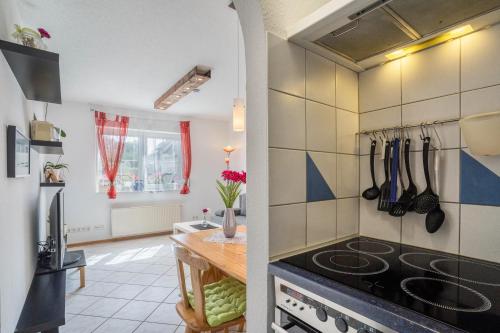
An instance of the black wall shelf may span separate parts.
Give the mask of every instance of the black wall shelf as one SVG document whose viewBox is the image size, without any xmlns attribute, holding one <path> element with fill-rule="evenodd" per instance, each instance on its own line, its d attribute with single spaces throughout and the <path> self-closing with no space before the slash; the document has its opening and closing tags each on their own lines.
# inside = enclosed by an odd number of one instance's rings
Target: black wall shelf
<svg viewBox="0 0 500 333">
<path fill-rule="evenodd" d="M 31 140 L 31 148 L 38 152 L 40 154 L 47 154 L 62 155 L 64 154 L 63 150 L 62 143 L 61 141 L 47 141 L 35 140 Z"/>
<path fill-rule="evenodd" d="M 66 270 L 50 274 L 40 275 L 35 275 L 32 282 L 31 286 L 15 331 L 17 333 L 51 332 L 55 332 L 54 329 L 65 324 L 65 312 Z"/>
<path fill-rule="evenodd" d="M 41 182 L 40 185 L 40 187 L 56 187 L 60 188 L 61 187 L 65 187 L 65 183 L 63 182 L 51 183 L 45 182 Z"/>
<path fill-rule="evenodd" d="M 26 98 L 30 100 L 59 104 L 61 104 L 61 93 L 59 63 L 59 54 L 37 49 L 6 41 L 0 40 L 0 48 L 11 68 Z"/>
</svg>

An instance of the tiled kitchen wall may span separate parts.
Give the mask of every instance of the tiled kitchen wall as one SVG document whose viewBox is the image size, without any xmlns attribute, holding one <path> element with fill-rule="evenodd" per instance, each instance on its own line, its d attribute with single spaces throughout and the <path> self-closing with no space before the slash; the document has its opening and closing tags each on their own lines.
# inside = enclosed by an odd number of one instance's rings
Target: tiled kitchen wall
<svg viewBox="0 0 500 333">
<path fill-rule="evenodd" d="M 493 27 L 363 72 L 359 76 L 360 130 L 416 123 L 441 119 L 462 117 L 473 114 L 500 110 L 500 25 Z M 425 231 L 425 216 L 410 212 L 402 218 L 395 218 L 377 211 L 375 201 L 360 200 L 360 234 L 493 261 L 500 262 L 500 156 L 485 157 L 472 155 L 463 141 L 458 123 L 436 126 L 444 148 L 440 176 L 442 209 L 447 213 L 445 223 L 434 235 Z M 420 129 L 411 130 L 412 141 L 411 166 L 420 193 L 425 187 L 421 157 L 422 143 L 418 136 Z M 360 139 L 360 192 L 371 186 L 369 170 L 369 139 L 365 136 Z M 379 186 L 383 181 L 382 160 L 377 159 L 376 170 Z M 431 131 L 431 140 L 437 141 L 435 133 Z"/>
<path fill-rule="evenodd" d="M 269 65 L 269 130 L 269 199 L 270 257 L 276 256 L 358 233 L 359 217 L 359 151 L 355 134 L 358 130 L 358 74 L 329 60 L 273 35 L 268 34 Z"/>
</svg>

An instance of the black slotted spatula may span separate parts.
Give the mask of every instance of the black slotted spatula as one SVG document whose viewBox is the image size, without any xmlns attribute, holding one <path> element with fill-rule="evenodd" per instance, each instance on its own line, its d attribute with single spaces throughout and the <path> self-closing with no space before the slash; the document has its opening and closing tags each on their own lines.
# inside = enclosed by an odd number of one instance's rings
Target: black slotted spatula
<svg viewBox="0 0 500 333">
<path fill-rule="evenodd" d="M 407 211 L 412 211 L 413 207 L 414 200 L 417 195 L 417 190 L 416 186 L 413 182 L 410 167 L 410 162 L 409 158 L 411 139 L 407 138 L 405 141 L 404 150 L 404 154 L 405 168 L 408 176 L 409 184 L 405 190 L 403 183 L 402 184 L 403 192 L 397 203 L 391 207 L 389 214 L 396 217 L 403 216 L 405 215 Z"/>
<path fill-rule="evenodd" d="M 384 158 L 384 167 L 385 179 L 384 183 L 380 187 L 380 192 L 377 209 L 380 211 L 389 211 L 391 206 L 390 199 L 391 188 L 390 184 L 389 173 L 389 163 L 390 159 L 391 145 L 390 141 L 386 141 L 385 145 Z"/>
</svg>

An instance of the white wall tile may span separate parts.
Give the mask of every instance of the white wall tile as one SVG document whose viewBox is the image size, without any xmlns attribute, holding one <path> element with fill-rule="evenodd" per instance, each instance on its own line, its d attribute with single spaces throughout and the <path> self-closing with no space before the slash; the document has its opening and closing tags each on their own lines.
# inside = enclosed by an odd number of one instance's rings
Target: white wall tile
<svg viewBox="0 0 500 333">
<path fill-rule="evenodd" d="M 359 195 L 359 156 L 337 154 L 337 198 L 354 197 Z"/>
<path fill-rule="evenodd" d="M 377 210 L 377 200 L 369 201 L 361 198 L 360 203 L 360 235 L 370 237 L 396 242 L 400 242 L 401 224 L 401 218 L 392 217 L 386 212 L 381 212 Z"/>
<path fill-rule="evenodd" d="M 304 248 L 306 244 L 306 203 L 298 204 L 270 207 L 269 212 L 269 246 L 270 256 L 274 256 L 299 249 Z"/>
<path fill-rule="evenodd" d="M 281 91 L 302 97 L 305 97 L 305 49 L 278 37 L 272 34 L 268 34 L 268 74 L 269 88 Z"/>
<path fill-rule="evenodd" d="M 312 100 L 334 106 L 335 104 L 335 63 L 321 56 L 306 50 L 306 98 Z"/>
<path fill-rule="evenodd" d="M 360 112 L 364 112 L 379 109 L 386 108 L 401 104 L 401 84 L 400 59 L 366 71 L 359 74 L 359 104 Z"/>
<path fill-rule="evenodd" d="M 336 200 L 326 200 L 328 201 L 311 202 L 307 203 L 307 246 L 309 246 L 327 242 L 336 239 L 337 205 Z"/>
<path fill-rule="evenodd" d="M 460 118 L 460 99 L 459 94 L 447 96 L 403 105 L 402 110 L 402 124 L 405 125 L 417 124 L 425 122 L 455 118 Z M 435 126 L 442 144 L 442 148 L 460 148 L 460 130 L 457 122 Z M 420 128 L 414 128 L 409 130 L 413 142 L 420 142 L 419 137 L 421 133 Z M 437 138 L 434 130 L 430 130 L 431 140 L 437 143 Z M 415 151 L 415 146 L 411 148 Z"/>
<path fill-rule="evenodd" d="M 358 112 L 358 73 L 337 64 L 336 69 L 336 107 L 355 112 Z"/>
<path fill-rule="evenodd" d="M 401 124 L 401 106 L 397 106 L 386 109 L 360 114 L 360 131 L 370 129 L 376 129 L 402 125 Z M 369 136 L 365 135 L 360 135 L 360 154 L 364 155 L 370 153 L 370 149 L 371 143 Z M 381 147 L 380 140 L 377 144 L 378 149 L 377 149 L 376 153 L 380 153 L 382 148 Z"/>
<path fill-rule="evenodd" d="M 309 155 L 334 194 L 336 195 L 338 194 L 337 189 L 338 191 L 337 180 L 337 154 L 333 153 L 313 152 L 308 152 Z"/>
<path fill-rule="evenodd" d="M 407 103 L 440 96 L 459 92 L 459 74 L 460 52 L 460 40 L 455 40 L 427 50 L 423 52 L 416 53 L 408 56 L 402 59 L 402 97 L 403 103 Z"/>
<path fill-rule="evenodd" d="M 474 114 L 492 112 L 500 110 L 500 85 L 495 86 L 471 91 L 465 92 L 461 94 L 461 116 L 463 117 Z M 466 144 L 462 136 L 461 141 L 462 147 L 466 147 Z"/>
<path fill-rule="evenodd" d="M 269 186 L 270 196 L 269 201 L 270 205 L 275 205 L 302 202 L 306 202 L 306 157 L 304 151 L 277 149 L 271 148 L 269 151 Z"/>
<path fill-rule="evenodd" d="M 453 149 L 451 150 L 443 150 L 441 156 L 439 177 L 440 187 L 440 201 L 459 202 L 459 171 L 460 149 Z M 411 152 L 410 156 L 411 169 L 413 178 L 420 194 L 426 187 L 425 178 L 423 168 L 422 152 Z M 432 150 L 429 154 L 429 168 L 433 191 L 435 192 L 436 188 L 434 180 L 434 153 Z M 406 178 L 405 176 L 406 184 L 409 184 Z M 418 145 L 421 147 L 421 140 Z"/>
<path fill-rule="evenodd" d="M 337 202 L 337 238 L 345 237 L 351 235 L 357 234 L 359 230 L 359 198 L 349 198 L 345 199 L 340 199 L 336 200 Z"/>
<path fill-rule="evenodd" d="M 308 150 L 324 151 L 329 152 L 336 152 L 336 113 L 335 108 L 315 102 L 310 101 L 306 101 L 306 145 Z"/>
<path fill-rule="evenodd" d="M 499 25 L 466 36 L 461 39 L 461 51 L 462 59 L 461 63 L 462 71 L 462 91 L 483 87 L 491 85 L 500 84 L 500 53 L 500 27 Z"/>
<path fill-rule="evenodd" d="M 337 108 L 336 110 L 337 120 L 337 152 L 343 153 L 354 154 L 358 154 L 358 135 L 356 135 L 359 129 L 359 115 L 351 112 L 342 110 Z"/>
<path fill-rule="evenodd" d="M 462 255 L 496 262 L 500 263 L 500 233 L 500 207 L 469 205 L 461 205 L 461 230 L 460 251 Z"/>
<path fill-rule="evenodd" d="M 305 119 L 305 100 L 301 98 L 296 97 L 280 92 L 269 90 L 269 143 L 270 147 L 298 149 L 305 149 L 305 134 L 306 130 Z"/>
<path fill-rule="evenodd" d="M 402 243 L 408 244 L 420 247 L 452 253 L 458 254 L 459 250 L 459 237 L 460 221 L 459 204 L 441 203 L 441 208 L 445 213 L 445 221 L 439 230 L 432 234 L 428 233 L 425 226 L 426 215 L 418 214 L 414 212 L 407 212 L 405 216 L 402 217 Z"/>
</svg>

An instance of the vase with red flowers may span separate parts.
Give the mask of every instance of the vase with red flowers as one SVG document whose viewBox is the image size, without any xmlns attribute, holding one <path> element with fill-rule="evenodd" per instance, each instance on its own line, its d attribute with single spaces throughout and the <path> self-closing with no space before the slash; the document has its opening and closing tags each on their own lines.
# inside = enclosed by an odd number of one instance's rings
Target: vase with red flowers
<svg viewBox="0 0 500 333">
<path fill-rule="evenodd" d="M 241 170 L 241 172 L 230 170 L 224 170 L 221 176 L 224 181 L 217 180 L 217 189 L 224 203 L 225 207 L 223 222 L 223 229 L 224 235 L 228 238 L 234 237 L 237 225 L 233 206 L 236 200 L 239 196 L 241 192 L 241 185 L 246 183 L 246 172 Z"/>
<path fill-rule="evenodd" d="M 207 228 L 208 227 L 207 216 L 208 212 L 209 214 L 209 208 L 203 208 L 202 211 L 203 215 L 203 219 L 202 226 L 203 228 Z"/>
</svg>

